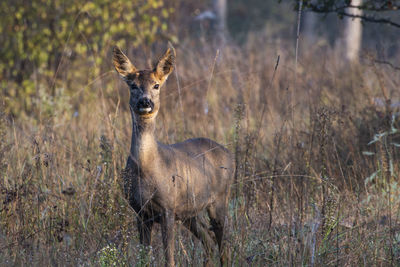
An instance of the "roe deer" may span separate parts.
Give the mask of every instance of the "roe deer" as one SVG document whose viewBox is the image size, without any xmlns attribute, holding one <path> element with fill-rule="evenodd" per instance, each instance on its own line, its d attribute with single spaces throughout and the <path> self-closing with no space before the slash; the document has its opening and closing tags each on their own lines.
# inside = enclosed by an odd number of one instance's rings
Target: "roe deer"
<svg viewBox="0 0 400 267">
<path fill-rule="evenodd" d="M 180 220 L 202 243 L 206 254 L 205 265 L 210 264 L 213 247 L 217 242 L 219 248 L 221 265 L 225 264 L 228 260 L 229 254 L 225 246 L 224 231 L 226 227 L 228 200 L 233 179 L 234 167 L 233 159 L 229 151 L 221 145 L 209 139 L 203 138 L 190 139 L 183 142 L 170 145 L 162 144 L 156 140 L 155 129 L 156 117 L 160 107 L 160 89 L 173 69 L 175 58 L 175 51 L 171 46 L 160 59 L 153 70 L 137 70 L 127 57 L 119 48 L 115 47 L 113 53 L 113 62 L 117 71 L 130 88 L 130 98 L 129 102 L 133 124 L 130 154 L 128 158 L 126 168 L 123 174 L 125 195 L 131 205 L 138 215 L 137 225 L 141 244 L 148 246 L 151 244 L 151 230 L 154 222 L 160 223 L 165 254 L 166 266 L 174 266 L 174 226 L 175 220 Z M 201 219 L 204 209 L 209 214 L 211 227 Z"/>
</svg>

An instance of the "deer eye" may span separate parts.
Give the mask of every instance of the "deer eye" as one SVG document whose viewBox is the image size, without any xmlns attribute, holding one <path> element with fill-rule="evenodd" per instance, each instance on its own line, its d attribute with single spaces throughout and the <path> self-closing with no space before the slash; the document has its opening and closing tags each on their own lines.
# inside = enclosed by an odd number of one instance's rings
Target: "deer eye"
<svg viewBox="0 0 400 267">
<path fill-rule="evenodd" d="M 154 85 L 154 89 L 157 89 L 158 91 L 159 87 L 159 84 L 155 84 L 157 85 Z"/>
</svg>

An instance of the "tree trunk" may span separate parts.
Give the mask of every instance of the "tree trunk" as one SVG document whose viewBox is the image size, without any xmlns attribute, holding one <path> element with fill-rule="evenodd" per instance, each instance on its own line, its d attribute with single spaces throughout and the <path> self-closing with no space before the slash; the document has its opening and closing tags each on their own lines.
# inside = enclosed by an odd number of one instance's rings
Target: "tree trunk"
<svg viewBox="0 0 400 267">
<path fill-rule="evenodd" d="M 214 28 L 216 40 L 217 45 L 223 45 L 225 42 L 226 26 L 227 6 L 227 1 L 225 0 L 213 0 L 213 10 L 216 16 L 215 22 L 214 24 Z"/>
<path fill-rule="evenodd" d="M 315 29 L 316 31 L 317 14 L 311 11 L 309 12 L 304 13 L 304 24 L 303 31 L 305 39 L 308 44 L 312 44 L 315 43 L 316 39 Z"/>
<path fill-rule="evenodd" d="M 362 28 L 361 19 L 348 17 L 346 20 L 346 26 L 344 33 L 344 37 L 345 51 L 347 60 L 352 61 L 357 61 L 359 56 L 362 38 Z M 346 11 L 350 14 L 357 15 L 362 15 L 362 10 L 355 8 L 350 8 Z M 359 6 L 362 4 L 362 0 L 352 0 L 351 3 L 354 6 Z"/>
</svg>

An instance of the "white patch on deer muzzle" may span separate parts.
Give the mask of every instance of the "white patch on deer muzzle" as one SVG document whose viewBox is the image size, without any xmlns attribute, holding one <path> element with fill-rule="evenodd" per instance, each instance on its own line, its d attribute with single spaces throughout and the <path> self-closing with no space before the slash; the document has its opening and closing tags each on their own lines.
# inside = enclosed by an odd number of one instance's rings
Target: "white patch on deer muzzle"
<svg viewBox="0 0 400 267">
<path fill-rule="evenodd" d="M 145 108 L 140 108 L 139 111 L 142 112 L 150 112 L 151 111 L 151 107 L 147 107 Z"/>
</svg>

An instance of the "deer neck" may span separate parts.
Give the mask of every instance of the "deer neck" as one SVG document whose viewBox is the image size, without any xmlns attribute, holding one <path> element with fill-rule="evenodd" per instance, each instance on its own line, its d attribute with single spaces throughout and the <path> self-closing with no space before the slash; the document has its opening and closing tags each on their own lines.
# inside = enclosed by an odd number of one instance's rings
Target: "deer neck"
<svg viewBox="0 0 400 267">
<path fill-rule="evenodd" d="M 148 164 L 152 165 L 158 155 L 158 147 L 157 142 L 155 136 L 155 118 L 147 119 L 142 119 L 138 116 L 132 115 L 133 124 L 130 155 L 133 159 L 139 166 L 143 168 Z"/>
</svg>

